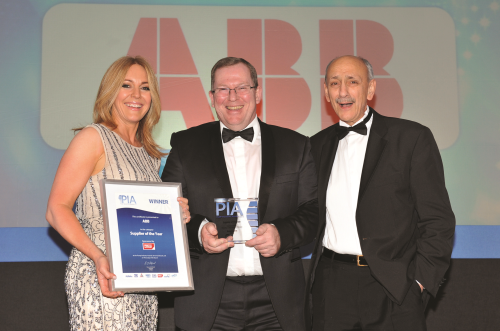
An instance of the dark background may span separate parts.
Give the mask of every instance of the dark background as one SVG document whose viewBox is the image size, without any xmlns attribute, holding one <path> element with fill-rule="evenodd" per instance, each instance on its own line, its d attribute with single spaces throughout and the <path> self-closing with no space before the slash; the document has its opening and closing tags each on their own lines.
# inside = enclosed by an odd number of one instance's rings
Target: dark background
<svg viewBox="0 0 500 331">
<path fill-rule="evenodd" d="M 63 330 L 69 330 L 67 303 L 64 288 L 64 275 L 66 262 L 5 262 L 0 264 L 0 331 Z M 495 331 L 500 330 L 500 259 L 453 259 L 446 277 L 446 281 L 440 289 L 437 300 L 432 298 L 426 311 L 428 331 L 471 331 L 482 330 Z M 158 331 L 174 331 L 173 300 L 175 293 L 159 293 L 159 316 Z M 306 268 L 311 260 L 303 260 Z"/>
</svg>

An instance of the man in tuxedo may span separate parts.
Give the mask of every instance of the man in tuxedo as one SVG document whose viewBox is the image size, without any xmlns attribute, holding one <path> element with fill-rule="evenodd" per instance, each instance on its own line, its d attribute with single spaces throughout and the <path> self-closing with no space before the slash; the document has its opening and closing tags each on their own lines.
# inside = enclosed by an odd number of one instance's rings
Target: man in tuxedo
<svg viewBox="0 0 500 331">
<path fill-rule="evenodd" d="M 302 331 L 307 328 L 304 309 L 306 286 L 299 247 L 312 242 L 317 229 L 318 215 L 316 173 L 308 138 L 293 131 L 261 122 L 256 115 L 256 108 L 262 97 L 262 89 L 258 84 L 256 69 L 244 59 L 229 57 L 218 61 L 212 69 L 210 99 L 220 121 L 208 123 L 172 134 L 170 151 L 162 176 L 163 181 L 182 183 L 183 195 L 188 198 L 192 217 L 187 226 L 195 291 L 175 298 L 175 323 L 178 328 L 189 331 L 226 330 L 293 330 Z M 255 237 L 244 244 L 236 244 L 230 241 L 235 225 L 224 218 L 216 218 L 215 198 L 254 198 L 258 197 L 258 210 L 259 226 Z"/>
<path fill-rule="evenodd" d="M 313 330 L 426 330 L 424 312 L 428 294 L 435 296 L 450 262 L 455 221 L 445 186 L 443 166 L 438 148 L 430 130 L 415 122 L 382 116 L 366 105 L 373 98 L 376 87 L 372 66 L 364 59 L 352 56 L 344 56 L 331 61 L 327 68 L 324 85 L 326 100 L 330 102 L 340 121 L 312 137 L 311 143 L 318 174 L 318 197 L 320 220 L 315 248 L 313 253 L 311 278 L 313 311 Z"/>
</svg>

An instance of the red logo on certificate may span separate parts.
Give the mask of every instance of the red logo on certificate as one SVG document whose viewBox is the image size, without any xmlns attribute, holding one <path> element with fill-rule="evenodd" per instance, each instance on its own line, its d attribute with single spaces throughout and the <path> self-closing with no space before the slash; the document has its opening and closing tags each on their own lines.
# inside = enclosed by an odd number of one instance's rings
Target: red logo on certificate
<svg viewBox="0 0 500 331">
<path fill-rule="evenodd" d="M 143 243 L 143 250 L 155 250 L 155 244 L 153 243 Z"/>
</svg>

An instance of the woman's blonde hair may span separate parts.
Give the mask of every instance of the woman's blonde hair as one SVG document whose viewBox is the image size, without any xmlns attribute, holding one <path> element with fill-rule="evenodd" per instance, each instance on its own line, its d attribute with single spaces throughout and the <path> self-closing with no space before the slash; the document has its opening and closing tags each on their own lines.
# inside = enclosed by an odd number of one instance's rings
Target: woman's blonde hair
<svg viewBox="0 0 500 331">
<path fill-rule="evenodd" d="M 94 123 L 101 123 L 108 127 L 113 131 L 117 126 L 112 117 L 112 110 L 114 102 L 121 88 L 127 73 L 130 67 L 135 64 L 142 66 L 145 70 L 147 74 L 149 87 L 152 99 L 150 108 L 144 117 L 140 120 L 137 132 L 137 138 L 143 145 L 149 155 L 156 158 L 160 158 L 166 154 L 160 151 L 152 136 L 153 127 L 158 123 L 161 115 L 161 107 L 158 82 L 152 68 L 145 58 L 138 56 L 134 57 L 128 56 L 124 56 L 115 61 L 108 69 L 104 75 L 98 90 L 93 113 L 93 119 Z"/>
</svg>

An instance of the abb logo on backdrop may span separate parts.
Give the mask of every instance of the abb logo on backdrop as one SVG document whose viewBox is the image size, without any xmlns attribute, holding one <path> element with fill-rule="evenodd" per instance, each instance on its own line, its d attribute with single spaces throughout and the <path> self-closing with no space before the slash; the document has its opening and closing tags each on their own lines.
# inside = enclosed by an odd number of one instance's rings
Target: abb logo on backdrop
<svg viewBox="0 0 500 331">
<path fill-rule="evenodd" d="M 369 106 L 379 106 L 382 113 L 389 116 L 400 117 L 403 109 L 403 93 L 396 79 L 385 77 L 390 75 L 384 68 L 391 60 L 394 50 L 393 38 L 389 30 L 381 24 L 370 20 L 319 20 L 320 51 L 319 55 L 320 95 L 311 96 L 311 90 L 303 77 L 291 67 L 301 58 L 302 44 L 301 36 L 296 28 L 286 21 L 274 19 L 227 19 L 227 56 L 243 57 L 254 65 L 259 77 L 259 83 L 264 89 L 264 103 L 258 105 L 258 115 L 263 119 L 265 110 L 265 122 L 297 130 L 304 122 L 310 114 L 312 97 L 321 99 L 321 129 L 338 121 L 338 117 L 324 98 L 323 79 L 325 69 L 330 60 L 338 56 L 348 54 L 356 54 L 370 60 L 377 78 L 377 94 Z M 192 56 L 181 27 L 177 18 L 142 18 L 141 17 L 127 55 L 142 55 L 155 67 L 155 71 L 159 78 L 163 111 L 181 110 L 187 128 L 214 120 Z M 190 78 L 183 75 L 195 75 Z"/>
<path fill-rule="evenodd" d="M 226 56 L 244 57 L 256 67 L 263 92 L 263 101 L 258 107 L 258 114 L 267 123 L 287 127 L 309 136 L 339 120 L 323 97 L 323 79 L 326 64 L 337 55 L 353 54 L 367 58 L 373 65 L 378 88 L 370 105 L 382 114 L 413 120 L 430 127 L 441 149 L 448 147 L 456 140 L 459 130 L 455 29 L 453 21 L 445 11 L 437 8 L 379 8 L 301 7 L 177 6 L 75 4 L 60 4 L 51 8 L 44 17 L 42 43 L 41 131 L 43 139 L 53 148 L 66 149 L 73 136 L 71 129 L 92 122 L 92 107 L 101 78 L 111 63 L 124 54 L 145 56 L 154 67 L 159 80 L 162 105 L 162 116 L 153 133 L 160 146 L 168 149 L 171 133 L 214 120 L 207 93 L 210 88 L 210 71 L 216 61 Z"/>
</svg>

